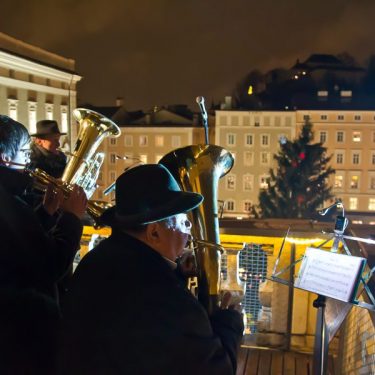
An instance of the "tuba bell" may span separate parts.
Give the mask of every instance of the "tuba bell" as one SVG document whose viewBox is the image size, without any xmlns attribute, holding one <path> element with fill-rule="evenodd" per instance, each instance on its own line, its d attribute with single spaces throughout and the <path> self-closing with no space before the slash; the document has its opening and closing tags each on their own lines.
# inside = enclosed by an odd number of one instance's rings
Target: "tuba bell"
<svg viewBox="0 0 375 375">
<path fill-rule="evenodd" d="M 182 190 L 200 193 L 204 196 L 204 201 L 200 206 L 189 213 L 189 218 L 192 223 L 192 236 L 198 240 L 194 250 L 198 269 L 198 299 L 210 314 L 219 306 L 221 265 L 221 253 L 223 249 L 220 245 L 217 195 L 218 181 L 230 171 L 234 162 L 232 154 L 220 146 L 198 144 L 177 149 L 164 156 L 159 162 L 165 166 L 172 174 L 179 184 Z"/>
</svg>

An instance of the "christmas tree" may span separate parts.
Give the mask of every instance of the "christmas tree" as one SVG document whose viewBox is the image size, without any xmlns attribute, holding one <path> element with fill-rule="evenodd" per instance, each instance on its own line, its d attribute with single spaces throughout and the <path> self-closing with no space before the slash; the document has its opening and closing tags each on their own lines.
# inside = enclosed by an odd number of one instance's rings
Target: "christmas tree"
<svg viewBox="0 0 375 375">
<path fill-rule="evenodd" d="M 297 139 L 290 141 L 285 138 L 280 139 L 280 149 L 274 157 L 278 164 L 276 171 L 270 169 L 270 177 L 267 189 L 261 191 L 259 195 L 259 204 L 255 212 L 256 216 L 263 218 L 310 218 L 315 216 L 318 208 L 327 200 L 333 197 L 332 189 L 328 184 L 328 177 L 335 171 L 328 164 L 332 156 L 326 156 L 326 148 L 320 143 L 312 143 L 313 137 L 312 124 L 307 120 L 303 126 Z"/>
</svg>

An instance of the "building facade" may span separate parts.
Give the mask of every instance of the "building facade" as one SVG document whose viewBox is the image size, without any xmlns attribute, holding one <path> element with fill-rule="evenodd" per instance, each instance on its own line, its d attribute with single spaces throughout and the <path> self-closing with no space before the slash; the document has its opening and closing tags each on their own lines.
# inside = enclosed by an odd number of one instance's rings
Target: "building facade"
<svg viewBox="0 0 375 375">
<path fill-rule="evenodd" d="M 36 131 L 36 122 L 42 119 L 54 119 L 59 123 L 61 131 L 68 133 L 68 139 L 62 140 L 68 147 L 72 138 L 73 142 L 77 132 L 76 126 L 70 126 L 74 123 L 71 117 L 72 110 L 76 107 L 77 98 L 76 85 L 82 78 L 75 73 L 75 61 L 52 53 L 21 41 L 0 32 L 0 113 L 8 115 L 26 126 L 31 134 Z"/>
</svg>

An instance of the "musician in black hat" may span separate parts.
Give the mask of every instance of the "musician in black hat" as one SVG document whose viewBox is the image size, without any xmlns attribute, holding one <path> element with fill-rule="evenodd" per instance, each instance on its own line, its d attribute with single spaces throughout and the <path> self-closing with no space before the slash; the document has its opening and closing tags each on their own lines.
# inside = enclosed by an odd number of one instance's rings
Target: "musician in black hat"
<svg viewBox="0 0 375 375">
<path fill-rule="evenodd" d="M 60 137 L 67 134 L 59 131 L 58 123 L 54 120 L 42 120 L 37 122 L 37 132 L 31 135 L 34 139 L 31 149 L 32 150 L 30 158 L 31 159 L 30 166 L 33 169 L 38 168 L 44 170 L 48 174 L 56 178 L 60 178 L 63 174 L 67 162 L 65 154 L 58 149 L 60 146 Z"/>
<path fill-rule="evenodd" d="M 103 222 L 112 227 L 112 234 L 84 257 L 76 269 L 71 286 L 62 302 L 63 322 L 63 339 L 60 368 L 63 375 L 110 374 L 204 374 L 227 375 L 235 373 L 237 347 L 242 336 L 243 324 L 241 316 L 237 311 L 230 309 L 220 309 L 211 317 L 176 275 L 176 259 L 182 255 L 190 234 L 191 224 L 185 213 L 200 205 L 203 199 L 200 194 L 181 191 L 175 179 L 164 166 L 151 164 L 134 167 L 121 175 L 116 182 L 116 206 L 106 210 L 102 217 Z M 229 307 L 227 300 L 222 307 Z"/>
</svg>

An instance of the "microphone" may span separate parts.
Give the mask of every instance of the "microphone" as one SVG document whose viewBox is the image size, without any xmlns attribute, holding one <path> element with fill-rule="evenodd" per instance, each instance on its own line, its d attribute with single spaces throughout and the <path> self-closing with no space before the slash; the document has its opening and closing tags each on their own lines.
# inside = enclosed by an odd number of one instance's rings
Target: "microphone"
<svg viewBox="0 0 375 375">
<path fill-rule="evenodd" d="M 198 96 L 197 98 L 196 96 L 196 101 L 198 105 L 199 105 L 203 120 L 206 122 L 208 118 L 207 112 L 205 106 L 205 100 L 203 96 Z"/>
</svg>

